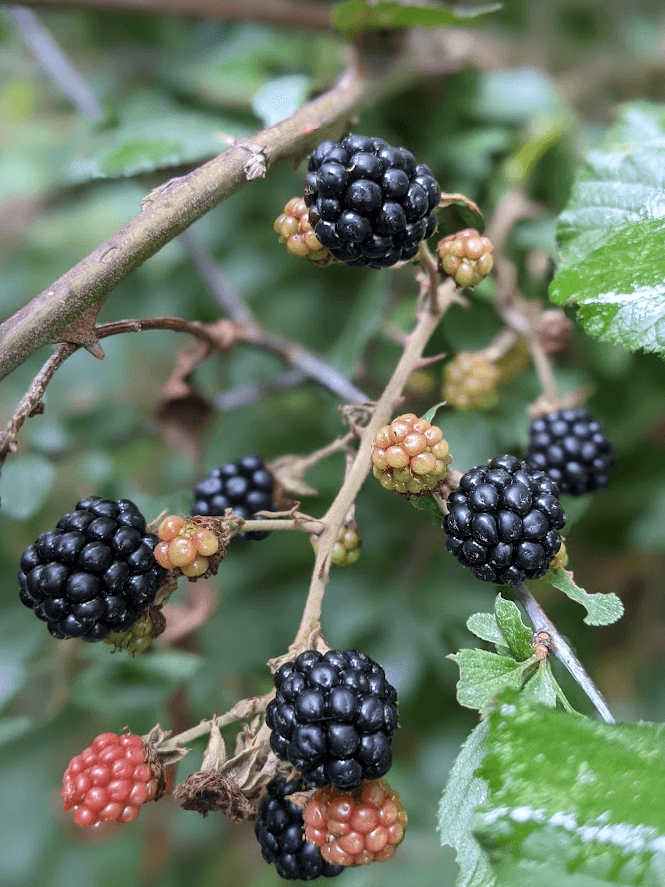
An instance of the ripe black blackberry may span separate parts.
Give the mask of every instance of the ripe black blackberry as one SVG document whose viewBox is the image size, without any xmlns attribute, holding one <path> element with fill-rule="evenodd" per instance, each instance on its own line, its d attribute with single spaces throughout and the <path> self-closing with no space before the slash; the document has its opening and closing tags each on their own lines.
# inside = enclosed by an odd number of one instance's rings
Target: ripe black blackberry
<svg viewBox="0 0 665 887">
<path fill-rule="evenodd" d="M 357 788 L 364 780 L 377 778 L 387 773 L 392 761 L 391 740 L 398 723 L 395 688 L 386 680 L 384 670 L 367 655 L 357 650 L 340 651 L 332 650 L 324 654 L 310 650 L 299 655 L 294 662 L 284 664 L 275 675 L 276 698 L 269 703 L 266 712 L 266 722 L 272 731 L 270 739 L 271 748 L 278 757 L 289 762 L 302 771 L 305 781 L 312 786 L 334 785 L 344 789 Z"/>
<path fill-rule="evenodd" d="M 525 460 L 531 467 L 543 471 L 557 483 L 561 492 L 577 496 L 606 487 L 616 456 L 616 451 L 604 436 L 600 423 L 590 417 L 585 409 L 577 408 L 553 412 L 534 420 L 530 427 L 530 441 Z"/>
<path fill-rule="evenodd" d="M 565 515 L 559 503 L 557 485 L 541 471 L 532 469 L 514 456 L 504 455 L 493 459 L 488 466 L 474 468 L 462 475 L 458 490 L 448 496 L 448 513 L 443 522 L 448 535 L 446 546 L 464 566 L 470 567 L 477 578 L 499 584 L 515 584 L 526 578 L 535 579 L 544 575 L 562 543 L 558 531 L 565 525 Z"/>
<path fill-rule="evenodd" d="M 255 834 L 260 844 L 263 857 L 268 863 L 274 863 L 278 873 L 283 879 L 309 881 L 321 876 L 333 877 L 343 872 L 344 866 L 332 865 L 324 860 L 318 847 L 305 840 L 303 813 L 300 807 L 288 800 L 288 797 L 303 788 L 301 779 L 288 781 L 283 777 L 274 777 L 268 784 L 266 793 L 260 803 L 258 817 L 255 822 Z"/>
<path fill-rule="evenodd" d="M 273 476 L 259 456 L 249 455 L 214 469 L 194 487 L 194 496 L 195 500 L 192 513 L 204 516 L 222 516 L 227 508 L 232 508 L 233 512 L 246 520 L 251 520 L 257 511 L 277 511 L 278 509 L 272 497 L 275 481 Z M 234 538 L 258 541 L 267 538 L 269 532 L 239 532 Z"/>
<path fill-rule="evenodd" d="M 81 637 L 88 641 L 99 641 L 111 632 L 126 630 L 154 600 L 157 589 L 166 573 L 156 562 L 153 552 L 158 537 L 145 531 L 147 521 L 131 500 L 113 501 L 91 496 L 78 501 L 74 511 L 63 516 L 54 529 L 41 534 L 23 553 L 18 576 L 21 601 L 46 623 L 51 634 L 57 638 Z"/>
<path fill-rule="evenodd" d="M 337 258 L 353 266 L 369 265 L 374 268 L 383 268 L 414 257 L 421 241 L 432 236 L 437 225 L 434 213 L 440 199 L 440 188 L 428 165 L 417 165 L 413 154 L 405 148 L 393 148 L 381 139 L 349 134 L 341 143 L 323 141 L 310 156 L 304 184 L 304 198 L 317 239 Z"/>
</svg>

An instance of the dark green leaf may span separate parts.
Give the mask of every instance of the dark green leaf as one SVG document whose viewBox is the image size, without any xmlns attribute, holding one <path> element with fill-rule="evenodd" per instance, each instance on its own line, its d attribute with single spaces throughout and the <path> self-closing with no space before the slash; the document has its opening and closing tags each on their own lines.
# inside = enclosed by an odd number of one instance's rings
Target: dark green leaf
<svg viewBox="0 0 665 887">
<path fill-rule="evenodd" d="M 55 477 L 55 472 L 49 460 L 41 456 L 29 455 L 11 459 L 3 468 L 0 477 L 0 502 L 4 516 L 20 520 L 26 520 L 38 512 L 50 494 Z"/>
<path fill-rule="evenodd" d="M 355 370 L 367 343 L 374 335 L 382 323 L 389 295 L 385 274 L 371 274 L 349 310 L 347 321 L 328 355 L 328 361 L 347 376 L 351 376 Z"/>
<path fill-rule="evenodd" d="M 333 6 L 332 17 L 334 25 L 341 30 L 350 30 L 357 31 L 371 28 L 434 27 L 467 24 L 475 18 L 498 11 L 501 7 L 501 3 L 489 3 L 454 12 L 437 3 L 427 2 L 416 5 L 409 5 L 399 2 L 381 2 L 371 3 L 366 0 L 346 0 Z"/>
<path fill-rule="evenodd" d="M 486 753 L 489 723 L 486 719 L 476 726 L 464 743 L 452 768 L 447 785 L 442 796 L 438 813 L 438 823 L 442 844 L 448 844 L 455 848 L 460 871 L 456 887 L 492 887 L 496 883 L 487 857 L 472 833 L 472 826 L 475 809 L 486 795 L 487 787 L 485 780 L 475 775 Z"/>
<path fill-rule="evenodd" d="M 555 708 L 557 703 L 557 690 L 549 663 L 545 660 L 540 662 L 537 670 L 524 685 L 520 694 L 520 703 L 529 704 L 540 704 L 551 708 Z"/>
<path fill-rule="evenodd" d="M 415 498 L 410 500 L 411 505 L 417 509 L 425 511 L 429 513 L 432 523 L 440 529 L 442 525 L 443 518 L 444 516 L 439 505 L 432 495 L 427 495 Z"/>
<path fill-rule="evenodd" d="M 479 772 L 488 782 L 489 792 L 477 815 L 475 833 L 488 854 L 501 886 L 543 882 L 570 887 L 605 887 L 610 884 L 661 885 L 665 874 L 665 806 L 661 798 L 665 778 L 665 726 L 652 724 L 608 725 L 541 707 L 526 707 L 505 702 L 490 716 L 489 751 Z"/>
<path fill-rule="evenodd" d="M 311 83 L 310 78 L 304 75 L 286 75 L 270 81 L 257 92 L 252 101 L 252 109 L 266 127 L 274 124 L 293 114 L 303 103 L 308 93 Z"/>
<path fill-rule="evenodd" d="M 550 570 L 545 576 L 552 585 L 565 593 L 568 597 L 584 606 L 588 615 L 584 618 L 584 622 L 590 625 L 607 625 L 617 621 L 623 615 L 624 609 L 622 602 L 614 593 L 596 593 L 590 594 L 576 585 L 574 581 L 572 572 L 560 568 Z"/>
<path fill-rule="evenodd" d="M 610 131 L 605 145 L 589 154 L 575 185 L 567 207 L 560 217 L 558 235 L 561 252 L 561 266 L 550 287 L 550 297 L 558 304 L 576 303 L 583 326 L 594 337 L 620 345 L 630 350 L 665 352 L 665 203 L 662 198 L 662 172 L 665 161 L 665 117 L 662 106 L 639 103 L 626 107 L 617 125 Z"/>
</svg>

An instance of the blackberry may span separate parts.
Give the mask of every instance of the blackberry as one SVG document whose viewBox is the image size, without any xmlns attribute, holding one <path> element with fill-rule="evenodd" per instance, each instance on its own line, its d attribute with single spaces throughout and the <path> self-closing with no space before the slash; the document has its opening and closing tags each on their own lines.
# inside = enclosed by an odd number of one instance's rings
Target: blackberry
<svg viewBox="0 0 665 887">
<path fill-rule="evenodd" d="M 131 500 L 113 501 L 91 496 L 78 502 L 74 511 L 63 516 L 54 529 L 41 534 L 23 553 L 18 576 L 21 601 L 46 623 L 51 634 L 58 638 L 80 637 L 88 641 L 99 641 L 111 632 L 124 630 L 134 623 L 142 611 L 153 602 L 156 592 L 166 573 L 156 562 L 153 552 L 158 537 L 145 531 L 147 521 Z"/>
<path fill-rule="evenodd" d="M 330 253 L 317 239 L 308 217 L 308 209 L 303 199 L 297 197 L 291 199 L 285 206 L 283 211 L 274 222 L 274 231 L 280 235 L 280 242 L 285 242 L 287 250 L 293 255 L 306 258 L 311 264 L 323 266 L 335 260 Z"/>
<path fill-rule="evenodd" d="M 461 477 L 458 490 L 448 496 L 448 514 L 444 520 L 444 528 L 448 535 L 445 547 L 455 555 L 462 565 L 470 567 L 478 579 L 499 584 L 516 584 L 525 578 L 535 579 L 544 575 L 562 543 L 558 531 L 565 525 L 565 516 L 558 499 L 558 488 L 555 482 L 541 471 L 533 469 L 513 456 L 505 455 L 493 459 L 489 465 L 472 469 Z"/>
<path fill-rule="evenodd" d="M 496 405 L 498 399 L 497 384 L 501 375 L 500 369 L 480 352 L 463 351 L 459 353 L 446 364 L 443 371 L 442 395 L 448 404 L 461 410 L 488 409 Z"/>
<path fill-rule="evenodd" d="M 332 877 L 339 875 L 344 867 L 340 865 L 332 865 L 324 860 L 318 847 L 304 839 L 304 823 L 302 810 L 287 798 L 302 789 L 302 780 L 287 781 L 284 777 L 276 776 L 268 784 L 266 793 L 260 803 L 258 817 L 255 822 L 255 833 L 261 847 L 263 858 L 269 863 L 274 863 L 278 873 L 283 879 L 309 881 L 321 876 Z"/>
<path fill-rule="evenodd" d="M 416 164 L 413 154 L 405 148 L 395 148 L 380 140 L 358 135 L 349 135 L 339 143 L 328 141 L 321 143 L 310 156 L 304 184 L 304 200 L 309 209 L 309 219 L 319 242 L 336 258 L 354 266 L 368 265 L 374 268 L 388 267 L 416 256 L 420 242 L 433 234 L 437 224 L 434 212 L 440 200 L 440 187 L 428 166 Z"/>
<path fill-rule="evenodd" d="M 227 508 L 231 508 L 233 512 L 246 520 L 251 520 L 257 511 L 278 511 L 277 506 L 273 499 L 274 478 L 259 456 L 247 455 L 232 463 L 228 463 L 212 470 L 209 475 L 197 484 L 194 489 L 194 499 L 193 514 L 205 516 L 222 516 Z M 269 536 L 268 532 L 240 532 L 233 538 L 259 541 Z"/>
<path fill-rule="evenodd" d="M 306 783 L 315 786 L 335 785 L 345 789 L 355 788 L 365 780 L 378 778 L 387 772 L 392 762 L 391 740 L 398 723 L 395 688 L 386 680 L 384 670 L 365 654 L 357 650 L 340 651 L 332 650 L 324 654 L 310 650 L 299 655 L 293 663 L 285 663 L 275 675 L 276 697 L 269 704 L 266 711 L 266 721 L 271 730 L 270 745 L 276 755 L 301 770 Z"/>
<path fill-rule="evenodd" d="M 600 423 L 589 416 L 585 409 L 577 408 L 553 412 L 534 420 L 530 427 L 530 443 L 524 460 L 532 467 L 543 471 L 557 483 L 561 492 L 577 496 L 606 487 L 616 456 L 616 451 L 604 436 Z"/>
<path fill-rule="evenodd" d="M 419 495 L 433 489 L 445 477 L 451 457 L 447 443 L 440 428 L 409 412 L 398 417 L 378 431 L 371 444 L 374 475 L 385 489 L 403 494 Z"/>
</svg>

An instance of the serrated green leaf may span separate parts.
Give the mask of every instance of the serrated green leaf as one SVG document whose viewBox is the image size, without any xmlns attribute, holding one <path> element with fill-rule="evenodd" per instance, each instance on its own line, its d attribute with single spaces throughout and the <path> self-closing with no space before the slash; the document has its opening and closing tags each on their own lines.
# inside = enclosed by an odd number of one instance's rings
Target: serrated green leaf
<svg viewBox="0 0 665 887">
<path fill-rule="evenodd" d="M 529 659 L 533 653 L 532 646 L 532 631 L 523 624 L 519 610 L 516 603 L 506 600 L 498 593 L 495 603 L 495 611 L 497 623 L 510 650 L 517 660 L 522 661 Z"/>
<path fill-rule="evenodd" d="M 662 786 L 665 780 L 665 726 L 652 724 L 606 725 L 557 711 L 505 702 L 489 717 L 488 753 L 478 773 L 488 782 L 489 792 L 476 817 L 474 832 L 489 857 L 501 886 L 545 882 L 568 887 L 606 887 L 611 884 L 662 885 L 665 868 L 665 805 L 662 800 Z"/>
<path fill-rule="evenodd" d="M 597 593 L 589 594 L 575 584 L 572 572 L 560 568 L 551 570 L 545 575 L 550 584 L 562 591 L 571 599 L 583 605 L 586 609 L 588 615 L 583 619 L 586 624 L 599 626 L 612 624 L 622 617 L 624 611 L 623 602 L 613 593 Z"/>
<path fill-rule="evenodd" d="M 484 710 L 488 703 L 497 693 L 506 688 L 520 689 L 525 678 L 525 672 L 533 667 L 531 663 L 517 662 L 512 658 L 481 650 L 464 649 L 447 657 L 456 662 L 460 670 L 460 676 L 457 686 L 457 699 L 460 705 L 473 709 Z"/>
<path fill-rule="evenodd" d="M 442 525 L 442 521 L 444 516 L 439 505 L 431 494 L 424 496 L 418 497 L 410 500 L 411 505 L 417 509 L 425 511 L 429 513 L 432 524 L 436 526 L 440 529 Z"/>
<path fill-rule="evenodd" d="M 494 887 L 496 882 L 487 857 L 472 833 L 472 826 L 475 810 L 486 795 L 487 787 L 485 780 L 475 775 L 486 753 L 489 723 L 486 719 L 476 726 L 464 743 L 451 770 L 448 782 L 442 796 L 438 812 L 438 827 L 443 845 L 450 845 L 455 849 L 460 872 L 456 883 L 457 887 Z"/>
<path fill-rule="evenodd" d="M 573 303 L 578 306 L 580 319 L 587 332 L 597 338 L 634 350 L 665 352 L 665 182 L 662 174 L 665 163 L 665 117 L 662 106 L 642 102 L 626 108 L 616 126 L 610 131 L 605 145 L 589 154 L 574 186 L 569 203 L 559 219 L 558 239 L 561 250 L 561 265 L 550 286 L 550 299 L 561 305 Z"/>
<path fill-rule="evenodd" d="M 55 471 L 50 461 L 41 456 L 29 455 L 10 460 L 3 468 L 0 477 L 0 506 L 4 515 L 19 520 L 26 520 L 38 512 L 49 495 L 55 478 Z"/>
<path fill-rule="evenodd" d="M 497 622 L 495 614 L 487 613 L 475 613 L 467 619 L 466 625 L 469 630 L 478 637 L 497 646 L 503 646 L 509 653 L 504 636 Z"/>
<path fill-rule="evenodd" d="M 468 25 L 473 19 L 500 10 L 502 3 L 488 3 L 455 12 L 437 3 L 427 2 L 413 6 L 398 2 L 367 2 L 367 0 L 347 0 L 334 6 L 332 12 L 333 25 L 341 30 L 350 30 L 355 31 L 373 28 L 426 27 L 437 27 L 461 24 Z"/>
<path fill-rule="evenodd" d="M 520 694 L 520 703 L 529 704 L 541 704 L 551 708 L 555 708 L 557 703 L 557 687 L 553 678 L 548 661 L 541 661 L 536 672 L 524 685 Z"/>
</svg>

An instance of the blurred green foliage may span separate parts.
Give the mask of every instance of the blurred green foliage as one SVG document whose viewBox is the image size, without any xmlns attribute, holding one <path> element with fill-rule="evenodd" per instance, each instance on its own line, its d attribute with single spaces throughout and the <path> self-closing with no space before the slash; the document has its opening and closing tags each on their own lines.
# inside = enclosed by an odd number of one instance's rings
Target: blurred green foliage
<svg viewBox="0 0 665 887">
<path fill-rule="evenodd" d="M 309 541 L 298 534 L 276 533 L 256 547 L 236 548 L 212 582 L 218 607 L 204 627 L 174 648 L 155 642 L 153 653 L 133 661 L 103 645 L 55 642 L 18 600 L 16 574 L 21 551 L 85 494 L 133 498 L 148 517 L 189 508 L 192 484 L 218 464 L 256 450 L 269 459 L 322 446 L 343 430 L 335 398 L 308 385 L 214 417 L 200 459 L 194 460 L 166 444 L 153 423 L 154 404 L 184 339 L 163 331 L 105 339 L 103 363 L 80 351 L 58 371 L 45 397 L 45 414 L 28 420 L 1 476 L 0 725 L 0 857 L 7 886 L 110 884 L 132 885 L 270 887 L 280 880 L 261 860 L 252 829 L 179 810 L 169 798 L 142 811 L 139 822 L 112 836 L 81 833 L 61 814 L 58 793 L 68 759 L 103 730 L 145 732 L 157 722 L 180 730 L 270 686 L 266 660 L 285 651 L 296 630 L 313 562 Z M 95 92 L 106 113 L 101 121 L 83 121 L 27 50 L 11 19 L 0 16 L 0 314 L 6 318 L 135 215 L 149 189 L 223 149 L 225 136 L 255 131 L 269 121 L 279 93 L 286 114 L 310 91 L 323 90 L 343 69 L 348 50 L 342 37 L 173 16 L 54 10 L 39 14 Z M 542 205 L 542 216 L 516 225 L 505 250 L 519 268 L 519 286 L 529 298 L 546 300 L 554 249 L 554 220 L 565 204 L 584 152 L 599 144 L 621 101 L 640 98 L 664 101 L 662 3 L 518 2 L 473 24 L 472 38 L 482 41 L 473 66 L 421 84 L 362 114 L 357 129 L 412 148 L 434 171 L 445 191 L 466 193 L 490 217 L 499 200 L 516 186 Z M 424 887 L 455 882 L 454 852 L 440 848 L 435 813 L 452 761 L 477 718 L 455 702 L 456 666 L 445 657 L 474 642 L 465 622 L 474 612 L 492 610 L 493 588 L 477 581 L 442 550 L 442 534 L 423 514 L 369 479 L 357 499 L 356 517 L 364 538 L 361 558 L 353 568 L 334 570 L 324 605 L 324 630 L 333 647 L 360 646 L 383 665 L 399 691 L 401 723 L 390 780 L 409 810 L 411 829 L 393 862 L 343 874 L 349 887 L 392 887 L 416 879 Z M 585 627 L 579 606 L 547 586 L 538 591 L 543 604 L 595 677 L 618 718 L 665 720 L 662 582 L 665 548 L 665 369 L 659 358 L 597 342 L 578 329 L 559 361 L 557 376 L 562 391 L 589 385 L 592 409 L 620 451 L 611 487 L 571 506 L 567 546 L 576 579 L 588 592 L 613 591 L 624 600 L 627 616 L 613 627 Z M 374 272 L 335 266 L 316 270 L 287 255 L 272 231 L 272 220 L 300 187 L 302 171 L 282 164 L 208 214 L 192 228 L 265 326 L 322 354 L 372 396 L 380 394 L 400 351 L 382 332 L 383 316 L 405 331 L 413 315 L 414 285 L 410 272 Z M 99 320 L 171 314 L 205 322 L 218 318 L 219 310 L 176 240 L 121 283 L 106 302 Z M 527 406 L 539 393 L 536 375 L 527 368 L 504 388 L 498 406 L 486 413 L 438 412 L 458 469 L 463 471 L 500 452 L 521 452 L 527 440 Z M 484 348 L 499 328 L 489 283 L 452 310 L 430 344 L 430 354 Z M 243 347 L 227 359 L 210 361 L 196 375 L 205 396 L 273 376 L 281 367 L 276 359 Z M 307 475 L 319 494 L 302 502 L 307 513 L 322 514 L 342 481 L 343 459 L 334 456 Z M 43 349 L 0 384 L 0 422 L 5 423 L 51 349 Z M 440 369 L 435 364 L 410 389 L 407 409 L 422 413 L 439 399 Z M 557 677 L 574 706 L 589 712 L 588 702 L 554 664 Z M 199 767 L 201 746 L 181 764 L 179 779 Z"/>
</svg>

